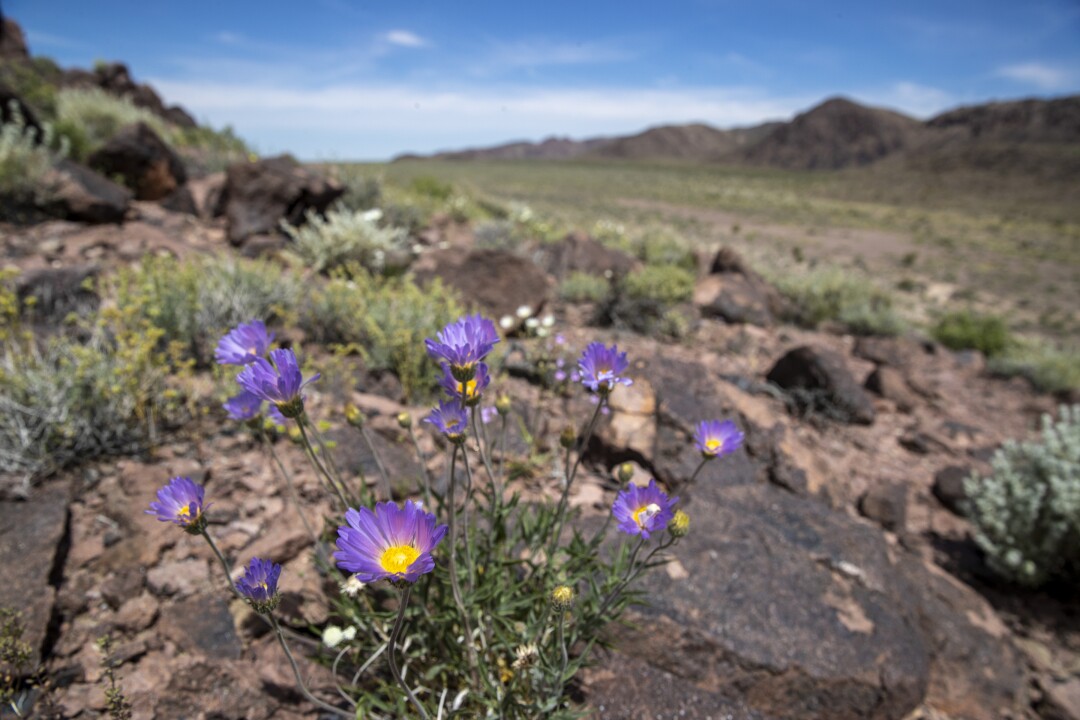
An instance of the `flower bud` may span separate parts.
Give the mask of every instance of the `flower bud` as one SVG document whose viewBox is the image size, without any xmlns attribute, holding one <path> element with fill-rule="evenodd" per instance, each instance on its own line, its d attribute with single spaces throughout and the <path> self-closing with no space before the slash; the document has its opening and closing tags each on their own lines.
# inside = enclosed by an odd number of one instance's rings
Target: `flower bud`
<svg viewBox="0 0 1080 720">
<path fill-rule="evenodd" d="M 561 446 L 566 449 L 573 447 L 577 438 L 575 426 L 567 425 L 563 430 L 560 435 L 559 441 Z"/>
<path fill-rule="evenodd" d="M 357 428 L 361 428 L 364 426 L 366 418 L 359 408 L 349 402 L 345 407 L 345 414 L 347 422 L 352 426 Z"/>
<path fill-rule="evenodd" d="M 500 393 L 497 397 L 495 403 L 495 408 L 501 416 L 505 416 L 509 414 L 511 407 L 511 399 L 509 395 L 505 393 Z"/>
<path fill-rule="evenodd" d="M 628 483 L 632 478 L 634 474 L 634 467 L 632 463 L 627 462 L 618 466 L 617 473 L 618 480 L 622 484 Z"/>
<path fill-rule="evenodd" d="M 576 592 L 571 586 L 565 585 L 559 585 L 552 590 L 550 594 L 550 600 L 554 609 L 561 612 L 570 609 L 574 604 L 576 597 Z"/>
<path fill-rule="evenodd" d="M 407 412 L 402 412 L 397 415 L 397 422 L 399 426 L 403 429 L 408 429 L 412 427 L 413 421 L 411 414 Z"/>
<path fill-rule="evenodd" d="M 676 510 L 668 528 L 673 538 L 680 538 L 686 536 L 689 530 L 690 520 L 689 516 L 681 510 Z"/>
</svg>

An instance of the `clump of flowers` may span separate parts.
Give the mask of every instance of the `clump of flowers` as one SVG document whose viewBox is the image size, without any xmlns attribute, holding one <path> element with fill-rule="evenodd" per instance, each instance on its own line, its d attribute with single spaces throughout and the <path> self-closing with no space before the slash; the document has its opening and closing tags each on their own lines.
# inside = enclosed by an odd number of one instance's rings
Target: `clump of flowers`
<svg viewBox="0 0 1080 720">
<path fill-rule="evenodd" d="M 460 318 L 426 340 L 426 349 L 442 370 L 436 379 L 446 394 L 424 419 L 446 451 L 443 482 L 434 480 L 410 413 L 399 413 L 395 423 L 416 449 L 418 470 L 412 493 L 401 477 L 393 484 L 369 435 L 371 428 L 361 408 L 346 404 L 342 417 L 365 441 L 382 478 L 382 502 L 362 476 L 353 481 L 338 472 L 330 449 L 306 411 L 303 390 L 319 376 L 304 379 L 293 350 L 269 348 L 274 337 L 259 320 L 244 324 L 222 338 L 216 355 L 220 364 L 243 365 L 237 377 L 240 392 L 224 404 L 231 419 L 249 422 L 263 414 L 291 427 L 289 435 L 303 448 L 313 471 L 334 503 L 338 538 L 331 558 L 302 510 L 301 499 L 266 433 L 258 433 L 289 491 L 291 501 L 311 535 L 317 562 L 340 590 L 334 597 L 336 621 L 317 632 L 325 649 L 336 653 L 330 670 L 336 675 L 341 664 L 360 668 L 332 692 L 319 697 L 306 686 L 276 615 L 283 567 L 270 558 L 251 558 L 234 584 L 231 565 L 217 547 L 206 521 L 205 490 L 189 478 L 172 478 L 146 512 L 204 539 L 220 563 L 228 590 L 245 601 L 275 633 L 303 695 L 323 712 L 342 718 L 415 714 L 428 720 L 451 713 L 466 717 L 574 717 L 565 692 L 606 624 L 618 618 L 633 597 L 631 586 L 689 531 L 690 518 L 653 478 L 645 488 L 630 483 L 635 468 L 627 463 L 615 474 L 621 485 L 604 525 L 590 538 L 563 530 L 575 517 L 567 502 L 598 422 L 613 394 L 632 384 L 627 353 L 597 341 L 588 345 L 571 371 L 563 358 L 546 368 L 540 384 L 566 394 L 583 385 L 596 406 L 587 422 L 568 425 L 553 447 L 563 469 L 551 491 L 559 501 L 523 503 L 506 465 L 506 431 L 518 405 L 505 391 L 486 404 L 482 400 L 499 379 L 485 360 L 500 339 L 493 323 L 479 314 Z M 694 478 L 706 463 L 735 452 L 744 438 L 732 421 L 700 422 L 693 443 L 702 459 Z M 611 522 L 627 539 L 606 543 Z M 398 663 L 404 652 L 410 653 L 406 669 Z M 565 347 L 565 339 L 556 335 L 553 346 Z"/>
</svg>

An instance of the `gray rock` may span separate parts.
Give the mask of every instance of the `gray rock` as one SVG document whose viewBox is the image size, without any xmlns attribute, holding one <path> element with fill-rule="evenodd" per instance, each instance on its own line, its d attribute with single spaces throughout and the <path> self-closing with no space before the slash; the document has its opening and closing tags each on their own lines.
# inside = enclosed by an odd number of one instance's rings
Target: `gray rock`
<svg viewBox="0 0 1080 720">
<path fill-rule="evenodd" d="M 961 516 L 965 515 L 965 508 L 968 498 L 963 482 L 971 475 L 971 467 L 951 465 L 941 469 L 935 475 L 931 490 L 935 498 L 946 508 L 955 514 Z"/>
<path fill-rule="evenodd" d="M 550 298 L 554 284 L 547 274 L 531 260 L 505 250 L 481 249 L 464 252 L 453 248 L 423 254 L 412 266 L 417 281 L 423 284 L 437 277 L 460 294 L 466 306 L 473 306 L 497 319 L 505 315 L 513 316 L 518 307 L 527 306 L 536 314 Z"/>
<path fill-rule="evenodd" d="M 879 483 L 866 492 L 859 500 L 858 507 L 859 511 L 863 516 L 875 521 L 887 530 L 895 532 L 903 530 L 906 522 L 907 500 L 906 491 L 903 485 L 894 483 Z"/>
<path fill-rule="evenodd" d="M 0 583 L 0 606 L 20 612 L 24 631 L 22 640 L 31 646 L 33 653 L 31 664 L 36 663 L 47 649 L 45 643 L 56 596 L 55 583 L 59 582 L 66 550 L 69 490 L 66 484 L 53 483 L 33 491 L 29 500 L 22 502 L 0 501 L 0 555 L 4 564 L 4 582 Z"/>
<path fill-rule="evenodd" d="M 45 209 L 52 214 L 63 219 L 91 223 L 122 223 L 133 196 L 131 191 L 113 182 L 96 171 L 65 158 L 58 162 L 47 175 L 44 182 L 52 190 Z"/>
<path fill-rule="evenodd" d="M 894 368 L 886 366 L 878 366 L 867 378 L 864 387 L 883 398 L 892 401 L 901 412 L 910 412 L 915 406 L 917 401 L 914 395 L 910 390 L 902 373 Z"/>
<path fill-rule="evenodd" d="M 572 232 L 557 243 L 543 246 L 540 252 L 542 265 L 551 274 L 561 280 L 575 271 L 603 277 L 623 277 L 641 266 L 640 261 L 625 252 L 607 246 L 582 232 Z"/>
<path fill-rule="evenodd" d="M 158 627 L 162 635 L 176 643 L 177 647 L 186 652 L 217 659 L 236 659 L 241 656 L 242 648 L 229 607 L 225 599 L 229 596 L 224 590 L 220 597 L 199 597 L 168 604 L 163 610 Z"/>
</svg>

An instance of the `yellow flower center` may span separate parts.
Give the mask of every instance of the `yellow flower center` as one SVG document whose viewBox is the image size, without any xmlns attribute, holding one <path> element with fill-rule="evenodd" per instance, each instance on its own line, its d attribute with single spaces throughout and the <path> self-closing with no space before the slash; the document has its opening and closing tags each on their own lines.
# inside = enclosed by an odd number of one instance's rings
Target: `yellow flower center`
<svg viewBox="0 0 1080 720">
<path fill-rule="evenodd" d="M 466 382 L 457 382 L 457 392 L 463 397 L 467 399 L 473 399 L 476 395 L 476 386 L 477 384 L 475 379 L 472 379 Z"/>
<path fill-rule="evenodd" d="M 660 511 L 660 507 L 656 503 L 651 503 L 648 505 L 640 508 L 634 512 L 632 517 L 639 527 L 644 527 L 646 523 Z"/>
<path fill-rule="evenodd" d="M 255 347 L 249 347 L 247 351 L 248 354 L 253 356 L 257 356 L 258 355 L 257 348 Z"/>
<path fill-rule="evenodd" d="M 186 504 L 179 509 L 176 514 L 178 519 L 187 524 L 192 520 L 190 506 L 190 504 Z"/>
<path fill-rule="evenodd" d="M 390 573 L 405 573 L 411 565 L 420 555 L 419 551 L 410 545 L 397 545 L 387 548 L 382 554 L 379 561 L 383 569 Z"/>
<path fill-rule="evenodd" d="M 711 454 L 715 454 L 721 449 L 722 443 L 719 439 L 711 438 L 705 442 L 704 446 L 707 453 Z"/>
</svg>

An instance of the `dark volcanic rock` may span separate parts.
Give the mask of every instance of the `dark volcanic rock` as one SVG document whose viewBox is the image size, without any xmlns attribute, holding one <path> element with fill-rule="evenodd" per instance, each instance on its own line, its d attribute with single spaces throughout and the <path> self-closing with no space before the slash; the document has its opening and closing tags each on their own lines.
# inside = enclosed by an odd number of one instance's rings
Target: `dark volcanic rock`
<svg viewBox="0 0 1080 720">
<path fill-rule="evenodd" d="M 0 29 L 0 60 L 8 61 L 28 60 L 30 55 L 23 31 L 16 21 L 8 17 L 3 17 Z"/>
<path fill-rule="evenodd" d="M 919 342 L 909 338 L 898 337 L 864 336 L 857 338 L 852 353 L 856 357 L 871 361 L 879 365 L 886 365 L 896 368 L 904 368 L 908 366 L 920 355 L 925 354 Z"/>
<path fill-rule="evenodd" d="M 796 400 L 804 406 L 833 415 L 847 422 L 862 424 L 871 424 L 875 416 L 873 405 L 869 397 L 849 372 L 840 356 L 830 351 L 810 346 L 801 346 L 790 351 L 779 359 L 766 376 L 769 381 L 789 391 L 796 391 Z"/>
<path fill-rule="evenodd" d="M 582 232 L 574 232 L 569 234 L 560 241 L 543 247 L 541 263 L 549 273 L 561 280 L 574 272 L 581 272 L 603 277 L 623 277 L 642 265 L 637 259 L 624 252 L 607 246 Z"/>
<path fill-rule="evenodd" d="M 279 233 L 282 219 L 294 225 L 303 224 L 307 211 L 324 212 L 344 191 L 340 185 L 304 168 L 291 156 L 283 155 L 252 162 L 242 162 L 231 165 L 227 171 L 223 202 L 228 228 L 228 239 L 235 245 L 239 245 L 251 235 Z"/>
<path fill-rule="evenodd" d="M 974 592 L 910 555 L 897 560 L 878 530 L 819 504 L 762 484 L 699 483 L 682 496 L 693 529 L 673 552 L 683 573 L 657 571 L 645 578 L 650 605 L 634 611 L 634 629 L 618 629 L 616 646 L 622 654 L 634 656 L 688 684 L 723 698 L 744 702 L 752 711 L 776 718 L 846 720 L 904 717 L 929 695 L 936 707 L 957 709 L 951 716 L 988 720 L 1024 704 L 1025 670 L 1001 623 L 987 603 Z"/>
<path fill-rule="evenodd" d="M 40 658 L 44 646 L 56 596 L 55 584 L 61 578 L 52 576 L 55 569 L 61 567 L 66 549 L 63 544 L 67 536 L 68 501 L 69 489 L 65 484 L 53 483 L 34 492 L 28 502 L 0 501 L 0 556 L 4 563 L 4 582 L 0 583 L 0 606 L 20 612 L 24 631 L 22 640 L 32 646 L 33 662 Z"/>
<path fill-rule="evenodd" d="M 527 306 L 536 314 L 550 298 L 553 284 L 549 276 L 532 261 L 508 251 L 496 249 L 479 249 L 466 252 L 449 249 L 426 253 L 415 262 L 412 269 L 418 282 L 424 283 L 436 277 L 459 293 L 466 304 L 494 316 L 496 320 L 504 315 L 513 315 L 519 307 Z"/>
<path fill-rule="evenodd" d="M 158 626 L 163 636 L 172 640 L 182 651 L 212 658 L 238 659 L 243 651 L 227 602 L 221 597 L 198 597 L 169 604 Z"/>
<path fill-rule="evenodd" d="M 159 202 L 161 206 L 171 211 L 195 216 L 199 216 L 199 210 L 197 206 L 193 194 L 186 184 L 179 187 Z"/>
<path fill-rule="evenodd" d="M 935 474 L 933 484 L 931 489 L 933 494 L 943 506 L 955 514 L 961 516 L 965 515 L 965 505 L 968 499 L 964 485 L 964 481 L 971 475 L 971 468 L 953 465 L 941 469 Z"/>
<path fill-rule="evenodd" d="M 864 385 L 869 390 L 880 396 L 893 402 L 900 411 L 909 413 L 916 403 L 916 398 L 910 390 L 902 373 L 894 368 L 886 366 L 877 367 L 868 377 Z"/>
<path fill-rule="evenodd" d="M 745 323 L 763 326 L 771 326 L 776 316 L 784 312 L 785 302 L 779 292 L 750 267 L 737 252 L 725 246 L 718 250 L 709 266 L 709 274 L 697 282 L 694 293 L 694 302 L 705 317 L 718 317 L 728 322 Z"/>
<path fill-rule="evenodd" d="M 37 318 L 61 319 L 70 312 L 96 307 L 100 299 L 96 291 L 91 287 L 87 287 L 86 281 L 97 277 L 100 271 L 97 265 L 84 265 L 55 268 L 50 267 L 31 269 L 19 276 L 16 283 L 16 293 L 21 303 L 25 305 L 33 298 L 31 314 Z"/>
<path fill-rule="evenodd" d="M 121 63 L 104 63 L 95 67 L 93 74 L 82 71 L 74 73 L 69 72 L 66 78 L 66 84 L 83 85 L 95 85 L 115 96 L 127 98 L 136 106 L 148 110 L 158 116 L 181 127 L 192 128 L 196 127 L 195 119 L 180 106 L 166 106 L 158 94 L 150 85 L 135 83 L 127 66 Z"/>
<path fill-rule="evenodd" d="M 135 192 L 136 200 L 161 200 L 177 190 L 187 179 L 186 172 L 180 158 L 147 124 L 139 122 L 123 128 L 103 146 L 93 153 L 88 159 L 88 164 L 108 177 L 119 176 L 124 178 L 125 184 Z"/>
<path fill-rule="evenodd" d="M 0 124 L 9 124 L 18 117 L 26 129 L 33 129 L 36 139 L 40 142 L 42 135 L 42 130 L 39 120 L 31 107 L 21 98 L 6 87 L 0 84 Z"/>
<path fill-rule="evenodd" d="M 866 492 L 859 500 L 859 512 L 864 516 L 878 523 L 885 529 L 891 531 L 902 531 L 906 522 L 907 504 L 906 490 L 902 484 L 881 483 L 876 485 Z"/>
<path fill-rule="evenodd" d="M 92 223 L 122 223 L 132 197 L 132 192 L 91 169 L 70 160 L 65 159 L 58 162 L 45 181 L 53 190 L 46 209 L 52 214 L 64 219 Z"/>
</svg>

